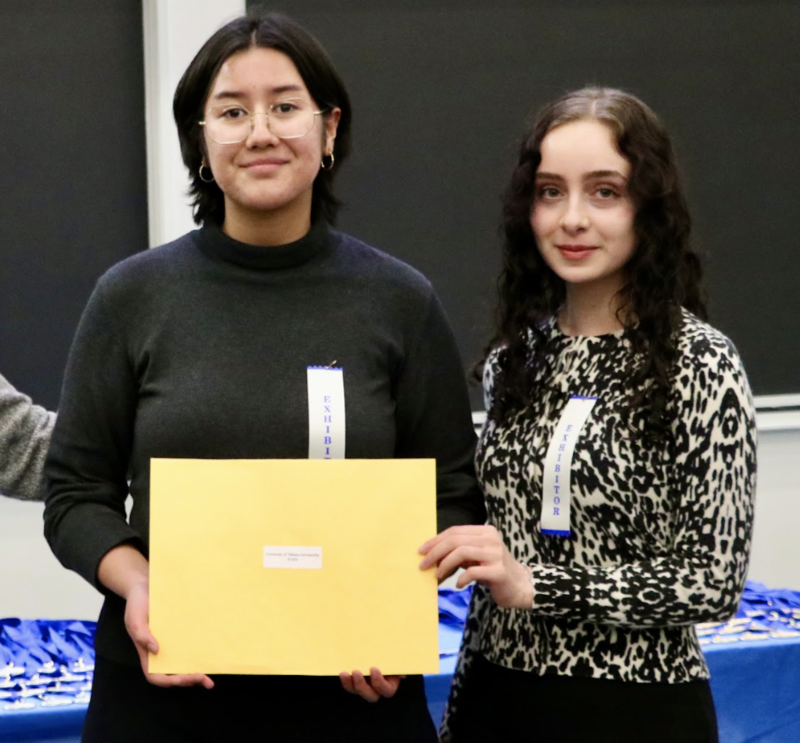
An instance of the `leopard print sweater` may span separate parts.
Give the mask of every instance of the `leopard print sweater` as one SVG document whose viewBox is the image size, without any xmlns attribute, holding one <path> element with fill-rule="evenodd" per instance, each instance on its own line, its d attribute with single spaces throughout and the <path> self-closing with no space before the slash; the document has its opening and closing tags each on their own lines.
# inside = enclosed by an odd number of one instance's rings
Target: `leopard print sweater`
<svg viewBox="0 0 800 743">
<path fill-rule="evenodd" d="M 503 609 L 492 602 L 490 591 L 476 585 L 442 732 L 448 740 L 448 719 L 457 712 L 459 688 L 475 652 L 502 666 L 534 673 L 582 676 L 633 682 L 680 682 L 709 676 L 693 627 L 694 623 L 727 619 L 736 609 L 744 585 L 750 547 L 756 467 L 756 433 L 754 409 L 748 383 L 736 350 L 726 336 L 684 311 L 680 334 L 678 370 L 668 405 L 671 427 L 671 442 L 656 446 L 634 438 L 619 413 L 626 390 L 619 372 L 631 347 L 621 332 L 595 337 L 567 337 L 550 321 L 546 329 L 554 354 L 554 367 L 541 399 L 543 415 L 535 420 L 521 412 L 506 423 L 486 422 L 476 456 L 478 475 L 485 492 L 490 523 L 498 529 L 514 558 L 531 567 L 534 590 L 533 610 Z M 573 395 L 598 398 L 574 449 L 571 484 L 571 536 L 567 538 L 540 533 L 543 465 L 550 440 L 568 399 Z M 491 406 L 492 381 L 497 371 L 496 357 L 489 357 L 484 380 L 488 410 Z"/>
</svg>

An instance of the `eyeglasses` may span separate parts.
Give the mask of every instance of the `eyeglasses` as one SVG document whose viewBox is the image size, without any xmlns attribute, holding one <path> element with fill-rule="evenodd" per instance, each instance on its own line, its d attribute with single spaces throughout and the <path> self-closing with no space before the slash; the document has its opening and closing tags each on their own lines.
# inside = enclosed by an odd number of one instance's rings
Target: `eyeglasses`
<svg viewBox="0 0 800 743">
<path fill-rule="evenodd" d="M 267 116 L 267 127 L 274 136 L 283 139 L 291 139 L 303 137 L 314 128 L 315 116 L 324 113 L 324 110 L 314 110 L 310 102 L 303 99 L 288 99 L 273 102 L 267 111 L 252 113 L 239 104 L 221 104 L 208 109 L 205 120 L 197 123 L 204 127 L 209 138 L 218 144 L 234 144 L 243 142 L 249 137 L 255 127 L 255 116 L 262 115 Z"/>
</svg>

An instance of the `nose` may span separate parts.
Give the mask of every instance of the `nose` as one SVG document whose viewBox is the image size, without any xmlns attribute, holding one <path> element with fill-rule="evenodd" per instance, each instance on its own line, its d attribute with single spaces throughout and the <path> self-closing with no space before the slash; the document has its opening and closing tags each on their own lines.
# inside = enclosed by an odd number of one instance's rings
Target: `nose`
<svg viewBox="0 0 800 743">
<path fill-rule="evenodd" d="M 275 144 L 280 141 L 272 132 L 269 127 L 269 112 L 258 112 L 251 114 L 251 126 L 250 133 L 246 141 L 247 147 L 254 147 L 265 146 L 271 144 Z"/>
<path fill-rule="evenodd" d="M 560 223 L 562 228 L 569 233 L 575 233 L 587 229 L 589 225 L 589 218 L 587 205 L 581 195 L 571 195 L 565 204 Z"/>
</svg>

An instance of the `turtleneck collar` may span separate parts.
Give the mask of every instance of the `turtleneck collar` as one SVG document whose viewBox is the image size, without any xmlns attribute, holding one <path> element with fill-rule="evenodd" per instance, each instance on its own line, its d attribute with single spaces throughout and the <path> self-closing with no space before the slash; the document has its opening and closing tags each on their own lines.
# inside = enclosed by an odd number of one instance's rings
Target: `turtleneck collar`
<svg viewBox="0 0 800 743">
<path fill-rule="evenodd" d="M 298 240 L 287 244 L 275 246 L 257 246 L 238 241 L 225 234 L 220 227 L 214 224 L 207 224 L 194 233 L 199 248 L 207 255 L 216 260 L 221 260 L 245 268 L 265 270 L 282 269 L 306 263 L 332 246 L 332 238 L 328 226 L 324 220 L 318 220 L 311 228 L 307 234 Z"/>
</svg>

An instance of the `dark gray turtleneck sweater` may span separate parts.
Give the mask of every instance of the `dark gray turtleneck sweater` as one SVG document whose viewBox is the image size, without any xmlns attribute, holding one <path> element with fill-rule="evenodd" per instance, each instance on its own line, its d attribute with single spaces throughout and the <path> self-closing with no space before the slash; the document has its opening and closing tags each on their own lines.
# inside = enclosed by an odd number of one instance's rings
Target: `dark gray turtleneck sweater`
<svg viewBox="0 0 800 743">
<path fill-rule="evenodd" d="M 344 370 L 347 458 L 436 458 L 438 475 L 438 528 L 461 523 L 483 523 L 485 513 L 473 471 L 474 436 L 462 365 L 444 313 L 428 281 L 408 266 L 352 238 L 317 224 L 306 237 L 287 246 L 261 247 L 242 244 L 210 226 L 118 264 L 100 279 L 81 320 L 69 359 L 55 432 L 45 469 L 47 492 L 45 534 L 60 562 L 97 586 L 97 565 L 106 552 L 124 542 L 136 544 L 147 556 L 149 527 L 149 458 L 304 458 L 308 456 L 307 366 L 335 364 Z M 123 625 L 124 601 L 109 594 L 98 627 L 97 650 L 108 658 L 138 663 Z M 133 504 L 129 524 L 124 514 L 129 478 Z"/>
</svg>

